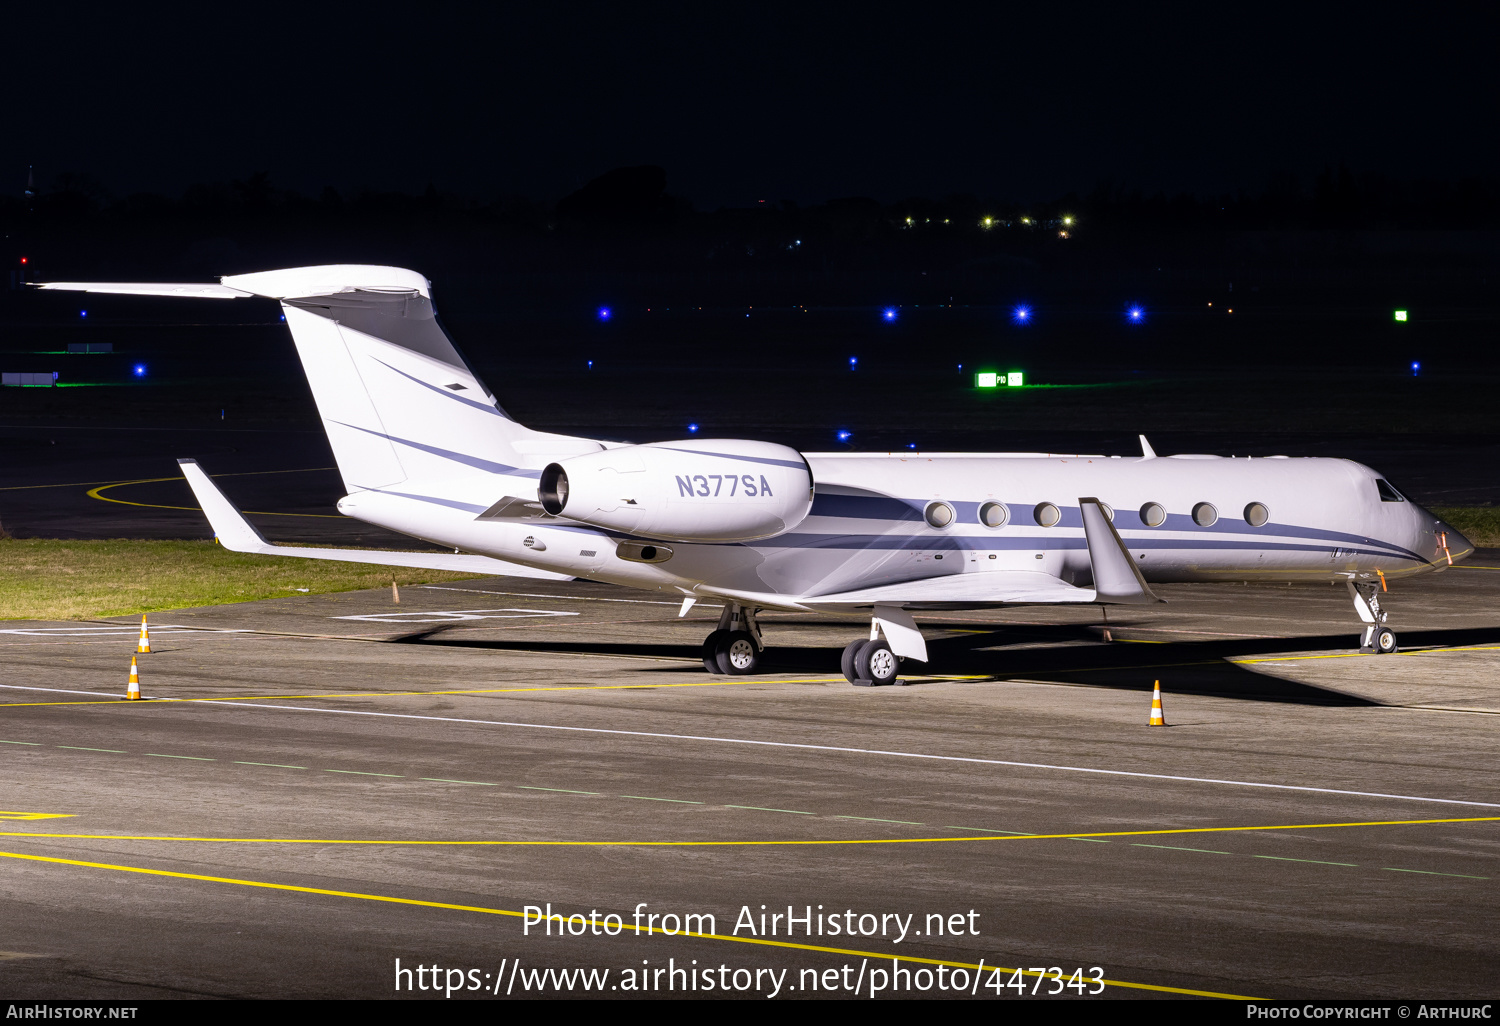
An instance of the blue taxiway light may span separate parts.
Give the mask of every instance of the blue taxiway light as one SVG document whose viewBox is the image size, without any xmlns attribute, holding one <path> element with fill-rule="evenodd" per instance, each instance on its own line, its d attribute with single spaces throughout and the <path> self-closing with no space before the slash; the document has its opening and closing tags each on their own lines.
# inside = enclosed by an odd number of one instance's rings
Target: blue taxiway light
<svg viewBox="0 0 1500 1026">
<path fill-rule="evenodd" d="M 133 372 L 136 377 L 145 377 L 147 368 L 144 364 L 138 364 L 133 367 Z"/>
<path fill-rule="evenodd" d="M 597 315 L 600 320 L 608 320 L 611 316 L 611 310 L 607 307 L 601 307 L 598 311 Z"/>
<path fill-rule="evenodd" d="M 87 315 L 87 310 L 80 310 L 80 317 L 86 318 L 88 314 Z"/>
<path fill-rule="evenodd" d="M 694 434 L 698 432 L 700 426 L 696 423 L 690 423 L 687 427 L 687 429 L 690 434 Z"/>
<path fill-rule="evenodd" d="M 1413 376 L 1417 376 L 1420 372 L 1421 366 L 1420 362 L 1414 361 L 1411 365 Z"/>
<path fill-rule="evenodd" d="M 1133 323 L 1139 323 L 1144 320 L 1145 312 L 1140 306 L 1130 306 L 1127 311 L 1127 319 Z"/>
<path fill-rule="evenodd" d="M 839 441 L 847 441 L 852 437 L 852 433 L 847 430 L 840 430 L 836 436 Z"/>
<path fill-rule="evenodd" d="M 857 357 L 850 356 L 849 361 L 850 370 L 856 369 L 858 361 Z"/>
<path fill-rule="evenodd" d="M 1031 310 L 1026 306 L 1022 305 L 1015 308 L 1013 312 L 1013 320 L 1018 324 L 1022 324 L 1029 323 L 1031 316 Z"/>
<path fill-rule="evenodd" d="M 593 370 L 592 369 L 594 365 L 594 360 L 587 360 L 587 366 L 589 370 Z"/>
<path fill-rule="evenodd" d="M 883 312 L 883 319 L 889 322 L 894 321 L 897 317 L 897 312 L 896 308 L 886 308 Z"/>
</svg>

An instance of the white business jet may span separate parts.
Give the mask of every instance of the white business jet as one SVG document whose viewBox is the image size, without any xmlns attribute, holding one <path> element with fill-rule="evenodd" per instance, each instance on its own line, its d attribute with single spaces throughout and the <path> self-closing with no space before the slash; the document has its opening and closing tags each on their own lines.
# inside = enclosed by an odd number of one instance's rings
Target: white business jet
<svg viewBox="0 0 1500 1026">
<path fill-rule="evenodd" d="M 771 442 L 695 439 L 628 445 L 536 431 L 511 420 L 435 320 L 429 281 L 413 271 L 384 266 L 330 265 L 229 276 L 214 284 L 49 283 L 43 289 L 222 299 L 257 296 L 280 300 L 347 491 L 336 507 L 348 516 L 453 549 L 452 554 L 288 547 L 268 544 L 191 459 L 179 462 L 221 543 L 235 551 L 558 579 L 581 578 L 682 595 L 682 615 L 704 597 L 724 602 L 719 624 L 704 642 L 704 665 L 711 673 L 755 673 L 764 649 L 758 610 L 870 612 L 870 631 L 843 652 L 844 675 L 860 685 L 895 683 L 901 660 L 928 661 L 912 611 L 1021 605 L 1153 604 L 1155 581 L 1345 581 L 1363 626 L 1361 650 L 1388 654 L 1398 647 L 1378 598 L 1388 580 L 1446 568 L 1473 550 L 1468 540 L 1362 465 L 1336 458 L 1156 456 L 1143 436 L 1141 457 L 1009 453 L 803 453 Z"/>
</svg>

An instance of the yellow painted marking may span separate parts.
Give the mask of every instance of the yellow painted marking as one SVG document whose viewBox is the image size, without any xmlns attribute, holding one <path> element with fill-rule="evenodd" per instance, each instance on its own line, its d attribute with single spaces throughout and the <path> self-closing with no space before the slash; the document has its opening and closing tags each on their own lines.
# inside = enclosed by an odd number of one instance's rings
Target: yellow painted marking
<svg viewBox="0 0 1500 1026">
<path fill-rule="evenodd" d="M 1151 829 L 1127 831 L 989 835 L 970 837 L 780 840 L 640 841 L 488 840 L 425 840 L 215 837 L 148 835 L 103 835 L 0 831 L 0 836 L 44 838 L 219 843 L 284 844 L 328 844 L 418 846 L 575 847 L 679 847 L 867 845 L 1063 839 L 1093 839 L 1119 837 L 1321 829 L 1361 827 L 1497 822 L 1500 816 L 1480 817 L 1270 825 Z M 792 812 L 796 810 L 764 809 L 763 811 Z M 754 808 L 741 806 L 724 806 L 730 808 Z M 539 790 L 561 790 L 542 788 L 527 788 Z"/>
<path fill-rule="evenodd" d="M 52 488 L 100 486 L 110 486 L 140 482 L 122 481 L 108 481 L 106 482 L 79 482 L 39 485 L 0 487 L 0 491 L 45 489 Z M 254 472 L 242 472 L 215 474 L 209 476 L 215 478 L 237 476 L 255 476 L 337 470 L 335 466 L 321 468 L 302 468 L 298 469 Z M 186 480 L 182 476 L 163 480 Z"/>
<path fill-rule="evenodd" d="M 371 894 L 196 874 L 0 851 L 0 856 L 29 861 L 109 870 L 146 875 L 370 901 L 376 902 L 524 918 L 524 913 L 510 910 Z M 976 964 L 797 943 L 760 938 L 715 934 L 695 934 L 697 938 L 883 960 L 900 959 L 907 962 L 963 968 L 978 972 L 982 969 Z M 1263 1000 L 1254 997 L 1122 981 L 1104 980 L 1106 986 L 1229 1000 Z M 1044 977 L 1048 974 L 1007 967 L 991 967 L 1002 973 Z M 643 932 L 667 934 L 662 928 L 646 927 Z"/>
<path fill-rule="evenodd" d="M 32 812 L 0 811 L 0 820 L 38 820 L 58 818 L 73 818 L 75 814 L 57 814 Z"/>
<path fill-rule="evenodd" d="M 244 702 L 262 700 L 370 698 L 470 695 L 557 691 L 626 690 L 651 690 L 663 688 L 742 686 L 748 684 L 784 684 L 845 682 L 842 676 L 838 678 L 807 678 L 779 680 L 747 679 L 732 681 L 615 685 L 532 686 L 511 688 L 351 693 L 245 695 L 163 700 L 177 702 Z M 16 703 L 0 703 L 0 708 L 99 704 L 120 705 L 119 698 Z M 956 678 L 921 678 L 927 680 L 967 679 Z"/>
<path fill-rule="evenodd" d="M 86 493 L 88 497 L 107 502 L 145 508 L 152 508 L 201 512 L 198 507 L 185 507 L 170 505 L 135 502 L 108 497 L 101 494 L 105 490 L 123 486 L 171 481 L 186 480 L 181 476 L 165 477 L 114 482 L 89 489 Z M 240 511 L 254 515 L 271 515 L 293 517 L 339 519 L 345 519 L 340 515 L 285 513 L 258 511 Z M 268 472 L 269 473 L 287 473 L 296 471 Z"/>
<path fill-rule="evenodd" d="M 1263 663 L 1275 663 L 1321 659 L 1362 657 L 1374 653 L 1344 652 L 1323 654 L 1232 659 L 1227 661 L 1238 664 Z M 1413 657 L 1443 654 L 1451 652 L 1500 650 L 1500 646 L 1464 646 L 1462 647 L 1427 649 L 1419 651 L 1403 652 L 1395 653 L 1400 656 Z"/>
</svg>

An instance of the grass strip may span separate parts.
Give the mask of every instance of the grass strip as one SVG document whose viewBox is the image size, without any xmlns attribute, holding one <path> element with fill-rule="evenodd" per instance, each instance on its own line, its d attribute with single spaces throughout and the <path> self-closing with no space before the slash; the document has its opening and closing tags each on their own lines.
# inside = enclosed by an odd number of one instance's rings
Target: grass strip
<svg viewBox="0 0 1500 1026">
<path fill-rule="evenodd" d="M 70 620 L 142 613 L 294 596 L 367 589 L 403 585 L 474 579 L 481 575 L 231 552 L 210 540 L 69 540 L 0 538 L 0 619 Z"/>
</svg>

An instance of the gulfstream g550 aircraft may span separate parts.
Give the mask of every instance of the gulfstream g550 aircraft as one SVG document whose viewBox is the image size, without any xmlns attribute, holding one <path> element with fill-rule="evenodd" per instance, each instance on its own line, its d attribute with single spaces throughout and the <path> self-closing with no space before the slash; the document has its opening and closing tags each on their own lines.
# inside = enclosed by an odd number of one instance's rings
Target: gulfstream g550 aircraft
<svg viewBox="0 0 1500 1026">
<path fill-rule="evenodd" d="M 435 319 L 428 280 L 411 270 L 338 264 L 224 277 L 218 284 L 51 283 L 40 288 L 225 299 L 260 295 L 280 300 L 348 493 L 337 505 L 345 515 L 454 549 L 453 554 L 278 547 L 265 542 L 190 459 L 180 463 L 222 544 L 239 551 L 564 579 L 576 577 L 680 594 L 683 614 L 701 597 L 724 601 L 719 627 L 703 643 L 710 672 L 753 673 L 764 650 L 756 610 L 870 611 L 871 631 L 844 650 L 844 673 L 855 684 L 893 683 L 900 659 L 928 660 L 912 611 L 1026 604 L 1151 604 L 1153 581 L 1345 581 L 1364 627 L 1363 650 L 1393 653 L 1397 644 L 1377 597 L 1387 580 L 1445 568 L 1473 550 L 1468 541 L 1363 465 L 1336 459 L 1157 457 L 1143 438 L 1140 458 L 1043 454 L 807 453 L 764 441 L 695 439 L 627 445 L 535 431 L 513 421 L 474 374 Z"/>
</svg>

